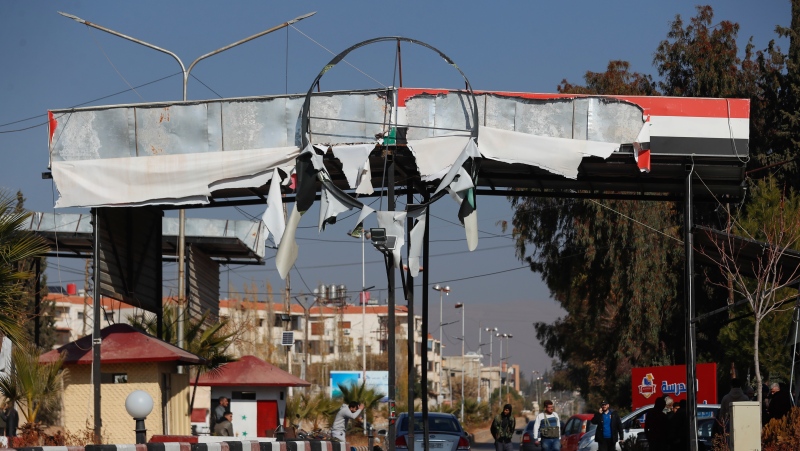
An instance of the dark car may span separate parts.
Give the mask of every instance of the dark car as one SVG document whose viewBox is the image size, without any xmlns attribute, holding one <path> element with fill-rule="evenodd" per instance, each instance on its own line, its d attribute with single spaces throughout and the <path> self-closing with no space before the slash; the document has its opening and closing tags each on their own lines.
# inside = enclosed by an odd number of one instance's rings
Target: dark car
<svg viewBox="0 0 800 451">
<path fill-rule="evenodd" d="M 531 420 L 527 424 L 523 430 L 521 435 L 520 444 L 520 451 L 541 451 L 541 446 L 534 445 L 535 440 L 533 436 L 533 430 L 535 421 Z"/>
<path fill-rule="evenodd" d="M 429 412 L 428 417 L 428 427 L 429 449 L 439 451 L 467 451 L 471 448 L 468 434 L 464 431 L 457 418 L 452 414 L 436 412 Z M 399 450 L 408 450 L 408 414 L 404 412 L 399 415 L 396 424 L 396 433 L 395 448 Z M 414 449 L 423 449 L 423 434 L 422 413 L 414 413 Z"/>
<path fill-rule="evenodd" d="M 716 419 L 714 418 L 707 418 L 703 419 L 698 419 L 697 425 L 698 429 L 698 447 L 699 451 L 708 451 L 712 450 L 713 433 L 713 429 Z"/>
</svg>

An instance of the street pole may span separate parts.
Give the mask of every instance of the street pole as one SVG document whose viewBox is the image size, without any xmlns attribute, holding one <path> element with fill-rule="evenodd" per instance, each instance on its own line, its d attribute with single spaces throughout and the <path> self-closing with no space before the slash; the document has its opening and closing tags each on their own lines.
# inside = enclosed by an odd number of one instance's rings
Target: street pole
<svg viewBox="0 0 800 451">
<path fill-rule="evenodd" d="M 182 100 L 187 101 L 187 90 L 188 78 L 191 70 L 199 61 L 269 33 L 286 27 L 315 14 L 316 12 L 306 14 L 279 25 L 213 51 L 199 57 L 186 69 L 181 59 L 174 53 L 136 38 L 129 36 L 90 22 L 71 14 L 58 12 L 61 15 L 77 22 L 169 55 L 177 61 L 181 68 L 183 75 Z M 185 210 L 180 208 L 179 213 L 178 262 L 178 296 L 177 335 L 179 347 L 184 348 L 183 324 L 185 291 Z M 94 422 L 95 432 L 99 437 L 101 426 L 101 416 L 99 399 L 96 398 L 95 403 Z M 92 338 L 97 348 L 92 364 L 94 368 L 100 368 L 100 336 Z M 99 305 L 100 295 L 100 286 L 96 283 L 94 304 Z M 100 393 L 99 385 L 101 381 L 92 379 L 92 383 L 98 385 L 95 389 L 95 397 L 99 398 Z M 98 316 L 94 316 L 95 323 L 99 323 Z M 182 365 L 178 372 L 184 371 Z M 99 267 L 95 266 L 95 272 Z"/>
<path fill-rule="evenodd" d="M 440 311 L 439 334 L 439 345 L 440 353 L 439 351 L 440 360 L 438 376 L 439 382 L 439 393 L 438 397 L 440 405 L 444 400 L 442 394 L 441 395 L 443 385 L 442 378 L 443 347 L 443 294 L 447 294 L 449 296 L 451 290 L 449 286 L 445 286 L 443 287 L 437 284 L 432 288 L 435 290 L 440 292 Z"/>
<path fill-rule="evenodd" d="M 490 340 L 489 366 L 489 368 L 493 368 L 492 356 L 493 344 L 492 346 L 493 340 L 493 332 L 497 333 L 497 327 L 491 328 L 485 328 L 485 331 L 489 332 Z M 492 386 L 492 376 L 489 377 L 488 396 L 489 402 L 491 402 Z"/>
<path fill-rule="evenodd" d="M 500 385 L 499 389 L 500 389 L 498 400 L 499 411 L 502 412 L 502 408 L 503 382 L 502 374 L 503 366 L 502 338 L 502 334 L 497 334 L 499 339 L 500 347 L 500 360 L 499 367 L 500 381 Z"/>
<path fill-rule="evenodd" d="M 466 365 L 464 360 L 465 356 L 465 303 L 456 303 L 455 308 L 459 309 L 460 307 L 462 314 L 462 330 L 461 369 L 461 399 L 460 420 L 463 425 L 464 419 L 465 397 L 465 377 Z"/>
</svg>

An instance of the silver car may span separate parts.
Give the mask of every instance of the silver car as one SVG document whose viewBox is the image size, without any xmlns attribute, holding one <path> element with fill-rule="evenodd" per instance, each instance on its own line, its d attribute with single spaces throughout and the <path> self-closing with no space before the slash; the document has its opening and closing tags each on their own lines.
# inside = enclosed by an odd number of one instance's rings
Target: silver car
<svg viewBox="0 0 800 451">
<path fill-rule="evenodd" d="M 466 451 L 470 449 L 470 443 L 468 435 L 461 426 L 457 418 L 453 414 L 434 412 L 429 412 L 428 419 L 429 449 L 439 451 Z M 396 423 L 396 433 L 395 448 L 399 450 L 408 450 L 408 413 L 400 413 Z M 414 413 L 414 450 L 423 450 L 423 434 L 422 413 Z"/>
<path fill-rule="evenodd" d="M 623 429 L 625 441 L 631 437 L 636 438 L 645 432 L 643 427 L 645 415 L 654 405 L 649 405 L 640 408 L 622 418 Z M 698 423 L 702 420 L 711 418 L 715 418 L 720 406 L 719 404 L 697 404 L 697 415 Z M 587 428 L 587 432 L 580 440 L 578 446 L 578 451 L 597 451 L 598 445 L 594 440 L 596 431 L 596 427 L 590 432 Z M 617 443 L 617 451 L 621 449 Z"/>
</svg>

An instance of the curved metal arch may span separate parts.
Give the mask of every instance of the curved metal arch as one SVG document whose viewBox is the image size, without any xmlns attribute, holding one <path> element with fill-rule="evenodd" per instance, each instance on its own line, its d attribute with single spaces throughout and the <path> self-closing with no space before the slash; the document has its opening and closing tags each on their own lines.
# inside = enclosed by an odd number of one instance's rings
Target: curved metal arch
<svg viewBox="0 0 800 451">
<path fill-rule="evenodd" d="M 477 144 L 479 123 L 478 114 L 478 107 L 474 92 L 468 79 L 461 69 L 455 64 L 451 58 L 433 46 L 422 41 L 417 40 L 400 36 L 388 36 L 382 37 L 374 38 L 357 43 L 338 54 L 322 69 L 311 84 L 309 89 L 305 97 L 301 112 L 301 150 L 309 145 L 310 101 L 314 88 L 321 79 L 323 75 L 344 59 L 348 54 L 357 49 L 375 43 L 389 41 L 406 42 L 422 46 L 435 52 L 450 65 L 456 69 L 465 81 L 467 91 L 469 91 L 474 123 L 470 134 Z"/>
</svg>

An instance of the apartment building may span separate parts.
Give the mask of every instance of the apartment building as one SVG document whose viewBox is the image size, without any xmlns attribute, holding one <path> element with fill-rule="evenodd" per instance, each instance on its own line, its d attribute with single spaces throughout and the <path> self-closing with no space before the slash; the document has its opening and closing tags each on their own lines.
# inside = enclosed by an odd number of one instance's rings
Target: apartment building
<svg viewBox="0 0 800 451">
<path fill-rule="evenodd" d="M 327 375 L 305 374 L 311 364 L 321 364 L 328 370 L 344 370 L 361 369 L 365 359 L 369 369 L 378 358 L 385 358 L 390 336 L 388 326 L 389 310 L 387 305 L 373 304 L 366 305 L 307 303 L 292 302 L 288 307 L 280 303 L 254 302 L 226 299 L 219 302 L 219 316 L 227 319 L 234 334 L 232 348 L 233 355 L 255 355 L 274 362 L 285 363 L 289 372 L 318 385 L 327 385 Z M 57 331 L 57 347 L 91 333 L 93 323 L 92 298 L 79 293 L 69 294 L 54 293 L 47 296 L 55 305 L 55 327 Z M 418 375 L 427 370 L 429 383 L 439 394 L 442 385 L 438 377 L 442 360 L 440 343 L 429 335 L 426 341 L 428 362 L 423 366 L 421 356 L 422 347 L 421 316 L 414 315 L 414 364 Z M 130 318 L 150 314 L 142 310 L 109 298 L 102 298 L 102 327 L 120 323 L 128 323 Z M 400 343 L 408 339 L 408 311 L 405 306 L 395 307 L 395 327 L 398 355 L 405 350 Z"/>
</svg>

